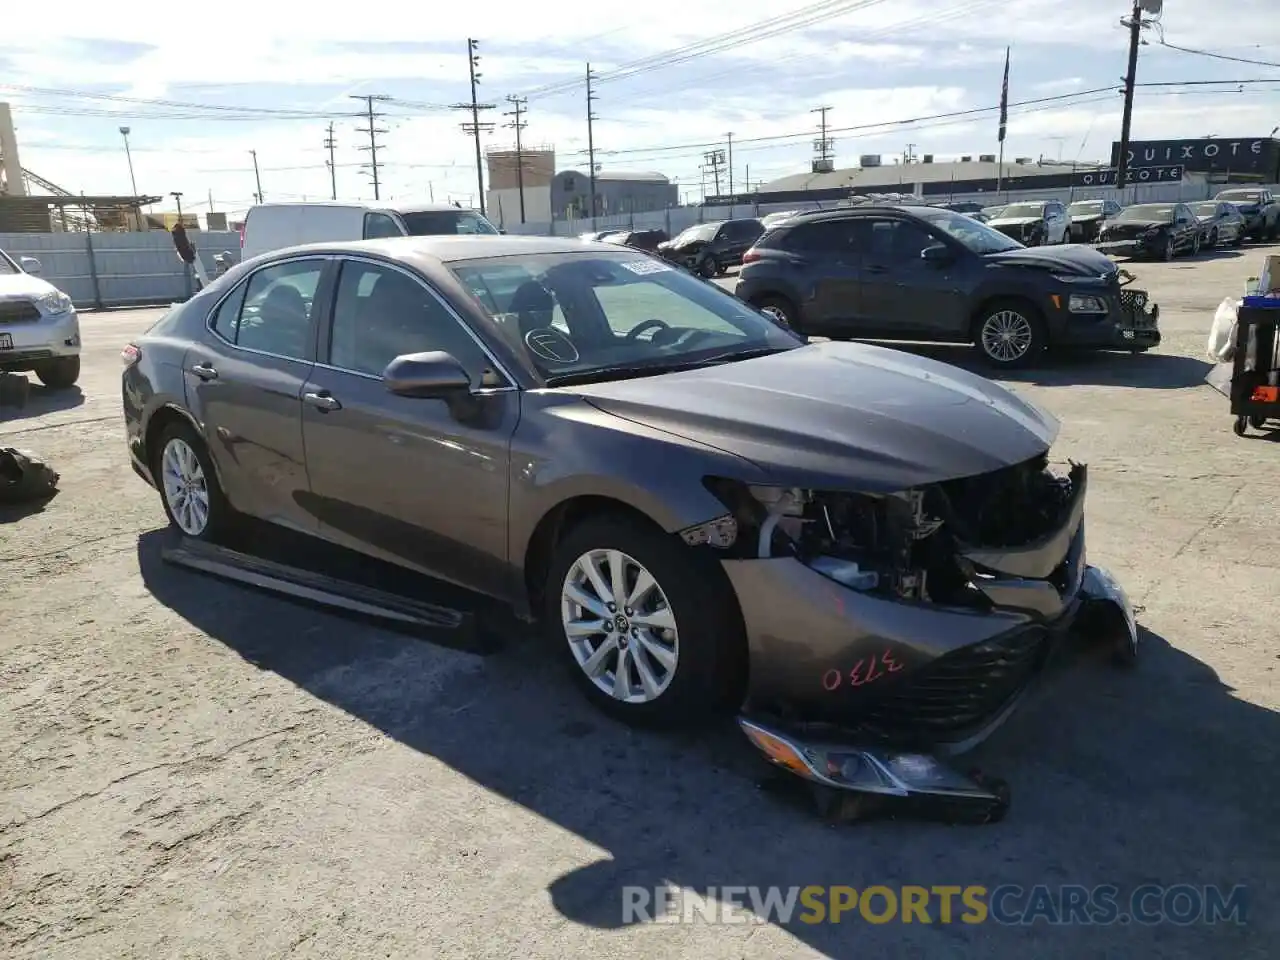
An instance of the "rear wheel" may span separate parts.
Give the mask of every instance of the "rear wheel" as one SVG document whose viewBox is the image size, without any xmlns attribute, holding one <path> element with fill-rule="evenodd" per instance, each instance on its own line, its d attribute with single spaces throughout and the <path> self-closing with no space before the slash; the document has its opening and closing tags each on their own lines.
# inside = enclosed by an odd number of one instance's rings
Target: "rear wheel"
<svg viewBox="0 0 1280 960">
<path fill-rule="evenodd" d="M 602 515 L 585 520 L 570 530 L 556 546 L 548 570 L 544 616 L 549 634 L 582 691 L 596 706 L 623 721 L 636 724 L 670 726 L 688 724 L 732 704 L 729 695 L 741 695 L 736 682 L 745 667 L 745 648 L 736 600 L 718 568 L 670 534 L 629 517 Z"/>
<path fill-rule="evenodd" d="M 794 330 L 798 329 L 798 315 L 791 303 L 784 298 L 771 296 L 766 296 L 756 300 L 752 303 L 760 312 L 765 314 L 783 326 Z"/>
<path fill-rule="evenodd" d="M 51 389 L 68 389 L 76 384 L 80 375 L 81 361 L 79 356 L 72 356 L 42 361 L 37 364 L 34 369 L 35 374 L 45 386 Z"/>
<path fill-rule="evenodd" d="M 976 348 L 985 362 L 998 368 L 1013 369 L 1028 366 L 1034 363 L 1047 346 L 1048 339 L 1043 319 L 1033 305 L 1025 301 L 1006 300 L 994 303 L 985 309 L 974 324 L 974 340 Z"/>
<path fill-rule="evenodd" d="M 232 526 L 233 512 L 221 489 L 209 454 L 203 441 L 188 423 L 176 422 L 163 429 L 155 456 L 153 475 L 160 490 L 163 505 L 170 523 L 185 536 L 199 540 L 214 542 L 224 539 Z"/>
</svg>

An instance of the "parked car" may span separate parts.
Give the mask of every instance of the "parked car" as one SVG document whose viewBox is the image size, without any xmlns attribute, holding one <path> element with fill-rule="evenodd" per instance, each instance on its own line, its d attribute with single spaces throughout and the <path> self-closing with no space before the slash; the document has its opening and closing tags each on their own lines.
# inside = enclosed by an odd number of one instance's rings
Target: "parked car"
<svg viewBox="0 0 1280 960">
<path fill-rule="evenodd" d="M 987 222 L 998 217 L 1008 204 L 1004 205 L 999 205 L 984 207 L 980 211 L 985 217 Z"/>
<path fill-rule="evenodd" d="M 630 247 L 648 252 L 656 252 L 660 245 L 670 239 L 665 230 L 659 229 L 642 230 L 626 231 L 609 234 L 602 238 L 606 242 Z"/>
<path fill-rule="evenodd" d="M 81 339 L 77 312 L 70 296 L 38 276 L 42 266 L 36 258 L 25 256 L 16 261 L 0 249 L 0 372 L 11 373 L 33 372 L 44 385 L 52 389 L 68 389 L 77 382 L 80 372 Z"/>
<path fill-rule="evenodd" d="M 383 204 L 316 202 L 260 204 L 249 209 L 241 231 L 242 259 L 247 260 L 267 252 L 308 243 L 350 241 L 405 236 L 448 235 L 495 235 L 501 231 L 477 211 L 446 204 Z"/>
<path fill-rule="evenodd" d="M 1046 466 L 1059 427 L 1053 418 L 1003 387 L 952 366 L 878 347 L 838 343 L 809 344 L 719 289 L 638 251 L 565 239 L 432 237 L 291 249 L 233 268 L 126 347 L 122 394 L 129 454 L 134 470 L 156 487 L 172 527 L 189 539 L 218 541 L 246 514 L 488 594 L 544 627 L 557 656 L 595 704 L 629 722 L 683 723 L 722 706 L 790 707 L 791 716 L 871 724 L 882 733 L 941 742 L 973 739 L 999 722 L 1065 632 L 1095 599 L 1132 621 L 1132 611 L 1109 575 L 1084 565 L 1085 467 L 1059 473 Z M 891 703 L 879 696 L 873 676 L 894 675 Z"/>
<path fill-rule="evenodd" d="M 621 229 L 616 228 L 597 231 L 593 231 L 585 232 L 579 235 L 580 240 L 591 242 L 594 241 L 602 241 L 625 232 Z"/>
<path fill-rule="evenodd" d="M 1068 346 L 1144 350 L 1161 342 L 1158 329 L 1135 331 L 1119 302 L 1119 275 L 1115 263 L 1087 246 L 1033 250 L 969 217 L 936 208 L 895 206 L 806 214 L 766 234 L 747 255 L 735 291 L 740 298 L 803 333 L 832 337 L 974 343 L 983 358 L 996 367 L 1009 368 L 1032 364 L 1046 348 Z"/>
<path fill-rule="evenodd" d="M 1270 190 L 1258 188 L 1234 188 L 1220 191 L 1213 199 L 1234 204 L 1245 220 L 1245 234 L 1256 240 L 1274 240 L 1280 237 L 1280 203 Z"/>
<path fill-rule="evenodd" d="M 1245 238 L 1245 221 L 1235 204 L 1224 201 L 1215 201 L 1211 200 L 1192 203 L 1188 205 L 1199 221 L 1201 228 L 1201 246 L 1216 248 L 1222 245 L 1241 246 Z"/>
<path fill-rule="evenodd" d="M 658 253 L 664 258 L 685 267 L 706 278 L 722 275 L 728 267 L 741 264 L 743 255 L 765 231 L 760 220 L 749 218 L 702 223 L 688 228 L 672 240 L 659 245 Z"/>
<path fill-rule="evenodd" d="M 1070 223 L 1070 242 L 1081 243 L 1090 243 L 1096 240 L 1102 224 L 1114 217 L 1122 208 L 1116 201 L 1105 200 L 1086 200 L 1074 202 L 1067 207 L 1067 213 Z"/>
<path fill-rule="evenodd" d="M 1005 207 L 998 214 L 987 221 L 989 226 L 1026 246 L 1036 246 L 1068 243 L 1070 222 L 1062 202 L 1054 200 L 1013 203 Z"/>
<path fill-rule="evenodd" d="M 1097 249 L 1103 252 L 1121 254 L 1139 258 L 1158 259 L 1168 261 L 1183 253 L 1197 254 L 1202 240 L 1198 217 L 1186 204 L 1165 202 L 1133 205 L 1125 208 L 1111 220 L 1104 224 L 1099 235 Z"/>
</svg>

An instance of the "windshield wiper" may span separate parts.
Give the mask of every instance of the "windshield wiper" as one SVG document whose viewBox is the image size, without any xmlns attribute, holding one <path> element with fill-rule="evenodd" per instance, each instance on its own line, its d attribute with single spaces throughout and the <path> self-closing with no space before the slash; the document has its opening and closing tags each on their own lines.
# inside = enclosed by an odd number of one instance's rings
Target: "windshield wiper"
<svg viewBox="0 0 1280 960">
<path fill-rule="evenodd" d="M 794 349 L 790 347 L 768 346 L 719 354 L 694 360 L 677 360 L 639 365 L 604 367 L 582 372 L 553 375 L 545 378 L 546 387 L 554 387 L 647 376 L 693 369 L 763 356 Z"/>
</svg>

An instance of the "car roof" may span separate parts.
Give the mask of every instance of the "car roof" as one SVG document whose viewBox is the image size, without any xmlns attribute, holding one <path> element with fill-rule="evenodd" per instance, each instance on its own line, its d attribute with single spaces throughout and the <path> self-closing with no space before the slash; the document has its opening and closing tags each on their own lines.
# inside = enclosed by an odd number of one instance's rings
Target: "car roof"
<svg viewBox="0 0 1280 960">
<path fill-rule="evenodd" d="M 889 204 L 865 204 L 854 207 L 835 208 L 830 210 L 810 211 L 796 214 L 785 221 L 787 226 L 793 226 L 804 223 L 843 219 L 870 214 L 881 214 L 904 213 L 918 217 L 929 212 L 937 212 L 939 208 L 923 205 Z"/>
<path fill-rule="evenodd" d="M 427 235 L 366 240 L 308 244 L 287 248 L 267 255 L 268 259 L 284 255 L 295 256 L 304 253 L 324 253 L 338 255 L 374 254 L 428 268 L 433 262 L 448 263 L 507 256 L 571 253 L 580 253 L 591 250 L 617 252 L 621 249 L 616 245 L 574 238 L 500 235 Z"/>
</svg>

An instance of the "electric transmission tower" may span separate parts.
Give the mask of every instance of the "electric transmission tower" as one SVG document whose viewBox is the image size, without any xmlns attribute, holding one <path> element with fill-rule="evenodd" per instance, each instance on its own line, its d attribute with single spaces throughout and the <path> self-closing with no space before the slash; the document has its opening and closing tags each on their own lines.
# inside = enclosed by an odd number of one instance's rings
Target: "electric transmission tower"
<svg viewBox="0 0 1280 960">
<path fill-rule="evenodd" d="M 481 134 L 491 132 L 496 126 L 492 123 L 480 123 L 479 118 L 480 111 L 495 109 L 495 104 L 478 102 L 477 89 L 482 75 L 478 69 L 480 61 L 477 40 L 469 38 L 467 42 L 469 58 L 469 73 L 471 98 L 469 103 L 452 104 L 452 109 L 470 111 L 472 122 L 460 124 L 462 131 L 474 137 L 479 210 L 483 216 L 486 212 L 485 205 Z"/>
<path fill-rule="evenodd" d="M 357 132 L 367 134 L 369 138 L 369 144 L 358 148 L 363 151 L 368 150 L 370 154 L 370 169 L 375 200 L 380 200 L 380 187 L 378 151 L 381 147 L 377 139 L 378 135 L 388 132 L 386 128 L 377 127 L 376 121 L 385 115 L 374 111 L 374 103 L 390 101 L 391 97 L 384 95 L 352 95 L 352 98 L 365 101 L 368 126 L 355 128 Z"/>
</svg>

